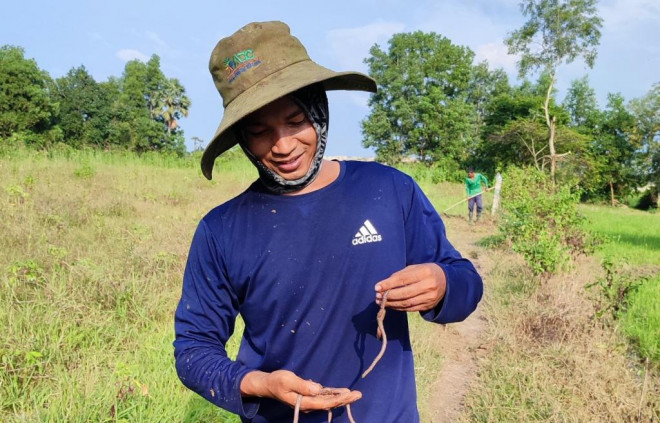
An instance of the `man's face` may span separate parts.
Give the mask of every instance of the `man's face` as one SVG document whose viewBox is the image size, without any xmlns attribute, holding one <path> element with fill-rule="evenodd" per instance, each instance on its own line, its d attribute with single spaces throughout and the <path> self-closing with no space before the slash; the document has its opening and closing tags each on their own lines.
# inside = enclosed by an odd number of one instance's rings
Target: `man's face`
<svg viewBox="0 0 660 423">
<path fill-rule="evenodd" d="M 317 134 L 304 112 L 291 97 L 285 96 L 267 105 L 247 116 L 242 123 L 247 147 L 252 154 L 268 168 L 287 180 L 295 180 L 305 176 L 312 165 L 317 146 Z"/>
<path fill-rule="evenodd" d="M 468 172 L 468 177 L 471 179 L 473 179 L 475 175 L 476 174 L 472 171 Z"/>
</svg>

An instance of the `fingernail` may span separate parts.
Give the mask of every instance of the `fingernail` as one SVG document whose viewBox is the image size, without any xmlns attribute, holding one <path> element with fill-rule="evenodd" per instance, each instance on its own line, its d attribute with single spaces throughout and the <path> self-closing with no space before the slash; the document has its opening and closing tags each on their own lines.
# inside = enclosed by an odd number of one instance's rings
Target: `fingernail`
<svg viewBox="0 0 660 423">
<path fill-rule="evenodd" d="M 375 291 L 380 292 L 382 289 L 382 287 L 378 284 L 376 285 L 375 286 Z"/>
<path fill-rule="evenodd" d="M 376 295 L 376 299 L 378 300 L 382 299 L 382 293 L 377 293 Z"/>
</svg>

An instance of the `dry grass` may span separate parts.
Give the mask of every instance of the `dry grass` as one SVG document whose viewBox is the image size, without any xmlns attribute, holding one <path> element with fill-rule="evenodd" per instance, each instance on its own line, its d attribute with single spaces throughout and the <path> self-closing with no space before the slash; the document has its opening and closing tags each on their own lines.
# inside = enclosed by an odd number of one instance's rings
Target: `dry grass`
<svg viewBox="0 0 660 423">
<path fill-rule="evenodd" d="M 593 300 L 584 287 L 600 274 L 600 267 L 593 258 L 581 258 L 572 272 L 538 283 L 520 260 L 503 251 L 496 251 L 500 259 L 488 276 L 493 294 L 488 297 L 485 305 L 490 324 L 486 342 L 491 351 L 481 359 L 479 375 L 468 397 L 466 411 L 460 420 L 467 422 L 549 421 L 554 422 L 651 422 L 660 419 L 660 377 L 656 374 L 649 374 L 644 390 L 645 368 L 633 358 L 624 340 L 594 317 L 595 312 Z"/>
<path fill-rule="evenodd" d="M 0 344 L 0 422 L 78 421 L 238 421 L 185 389 L 174 373 L 172 351 L 172 314 L 180 293 L 180 280 L 190 240 L 199 218 L 211 208 L 242 190 L 255 175 L 248 163 L 230 162 L 231 171 L 217 173 L 214 184 L 202 179 L 196 164 L 156 162 L 114 155 L 82 154 L 52 158 L 21 152 L 0 158 L 0 326 L 4 331 Z M 644 369 L 622 339 L 594 318 L 593 301 L 583 287 L 601 272 L 592 259 L 582 259 L 572 273 L 538 284 L 520 258 L 503 251 L 477 248 L 462 238 L 466 232 L 488 235 L 487 225 L 468 228 L 463 218 L 447 218 L 448 235 L 461 251 L 479 262 L 486 281 L 486 295 L 481 307 L 489 323 L 478 351 L 466 351 L 478 358 L 479 367 L 461 421 L 593 421 L 624 422 L 660 420 L 660 381 L 656 370 L 650 369 L 643 393 Z M 411 318 L 422 422 L 434 422 L 434 384 L 448 358 L 444 328 Z M 439 210 L 463 198 L 463 189 L 460 184 L 422 185 Z M 465 214 L 460 205 L 455 214 Z"/>
<path fill-rule="evenodd" d="M 243 190 L 256 174 L 249 162 L 240 159 L 228 163 L 229 170 L 216 169 L 214 183 L 204 180 L 195 163 L 159 161 L 150 164 L 145 158 L 91 152 L 49 156 L 20 150 L 0 157 L 0 248 L 0 326 L 4 331 L 0 344 L 0 422 L 176 421 L 191 422 L 238 422 L 237 418 L 216 408 L 182 386 L 173 367 L 173 313 L 180 294 L 182 274 L 191 238 L 198 221 L 207 211 Z M 434 326 L 413 319 L 420 380 L 420 398 L 428 398 L 428 385 L 435 379 L 441 360 L 441 350 L 436 343 L 426 343 Z M 229 348 L 235 355 L 237 347 L 236 339 Z"/>
<path fill-rule="evenodd" d="M 238 171 L 227 174 L 222 184 L 211 184 L 202 179 L 197 170 L 181 162 L 146 165 L 146 160 L 112 154 L 78 153 L 68 157 L 48 157 L 18 150 L 9 157 L 0 158 L 0 274 L 0 325 L 4 330 L 0 348 L 0 421 L 189 421 L 228 420 L 227 415 L 195 397 L 179 383 L 174 370 L 172 353 L 173 327 L 172 315 L 180 293 L 181 277 L 191 237 L 198 220 L 212 207 L 242 189 L 251 178 Z"/>
</svg>

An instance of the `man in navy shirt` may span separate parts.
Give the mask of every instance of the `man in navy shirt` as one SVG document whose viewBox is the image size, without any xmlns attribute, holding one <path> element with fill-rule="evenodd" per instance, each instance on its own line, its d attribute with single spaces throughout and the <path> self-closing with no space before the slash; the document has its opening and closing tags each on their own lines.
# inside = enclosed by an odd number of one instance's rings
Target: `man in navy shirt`
<svg viewBox="0 0 660 423">
<path fill-rule="evenodd" d="M 224 103 L 225 114 L 201 161 L 204 175 L 211 180 L 215 158 L 237 143 L 259 171 L 259 179 L 241 194 L 207 213 L 194 234 L 184 276 L 182 296 L 175 314 L 175 353 L 177 373 L 184 384 L 211 402 L 241 416 L 243 422 L 291 422 L 295 406 L 304 412 L 301 422 L 327 422 L 327 410 L 334 410 L 333 422 L 418 422 L 413 356 L 410 345 L 407 312 L 418 312 L 429 322 L 446 323 L 464 320 L 476 307 L 482 295 L 482 281 L 471 263 L 460 255 L 447 240 L 442 220 L 413 179 L 395 169 L 375 163 L 323 160 L 328 128 L 327 90 L 343 89 L 376 92 L 376 83 L 368 76 L 354 72 L 334 72 L 311 62 L 304 47 L 282 22 L 251 23 L 218 43 L 211 56 L 210 69 Z M 360 377 L 382 348 L 377 335 L 377 314 L 385 292 L 387 315 L 383 325 L 389 343 L 377 367 L 367 377 Z M 236 361 L 228 358 L 224 345 L 233 332 L 236 316 L 241 315 L 246 325 Z M 343 406 L 352 404 L 352 414 Z"/>
</svg>

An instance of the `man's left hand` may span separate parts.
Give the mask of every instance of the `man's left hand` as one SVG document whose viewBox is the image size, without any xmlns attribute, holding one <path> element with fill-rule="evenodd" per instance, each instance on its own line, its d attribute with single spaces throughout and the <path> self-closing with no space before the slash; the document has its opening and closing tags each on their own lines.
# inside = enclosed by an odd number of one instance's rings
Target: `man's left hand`
<svg viewBox="0 0 660 423">
<path fill-rule="evenodd" d="M 377 283 L 375 287 L 376 293 L 376 302 L 380 305 L 383 293 L 389 290 L 386 303 L 387 308 L 406 312 L 427 311 L 437 306 L 444 296 L 446 291 L 446 277 L 442 268 L 434 263 L 424 263 L 426 264 L 411 265 L 393 274 L 388 278 Z"/>
</svg>

